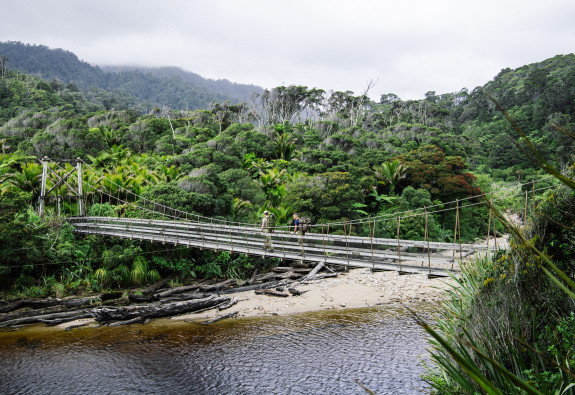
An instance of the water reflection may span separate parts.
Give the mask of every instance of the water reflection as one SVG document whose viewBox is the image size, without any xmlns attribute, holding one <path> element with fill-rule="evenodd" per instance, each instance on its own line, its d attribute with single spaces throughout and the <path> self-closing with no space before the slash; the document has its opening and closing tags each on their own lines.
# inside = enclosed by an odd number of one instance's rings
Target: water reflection
<svg viewBox="0 0 575 395">
<path fill-rule="evenodd" d="M 32 328 L 16 332 L 0 332 L 0 394 L 18 394 L 136 393 L 173 394 L 178 393 L 225 394 L 366 394 L 356 380 L 378 394 L 404 394 L 419 393 L 426 387 L 420 378 L 422 371 L 418 356 L 424 353 L 426 345 L 425 334 L 403 308 L 375 308 L 320 312 L 274 317 L 237 319 L 218 322 L 209 326 L 158 319 L 145 326 L 85 328 L 56 332 L 51 328 Z M 429 311 L 430 305 L 422 310 Z"/>
</svg>

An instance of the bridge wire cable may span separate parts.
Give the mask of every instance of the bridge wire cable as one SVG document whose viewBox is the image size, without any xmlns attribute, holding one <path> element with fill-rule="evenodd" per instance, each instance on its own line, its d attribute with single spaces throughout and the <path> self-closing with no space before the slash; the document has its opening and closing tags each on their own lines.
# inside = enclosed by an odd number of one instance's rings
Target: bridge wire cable
<svg viewBox="0 0 575 395">
<path fill-rule="evenodd" d="M 403 213 L 411 213 L 411 215 L 407 215 L 403 218 L 408 218 L 420 216 L 422 214 L 419 214 L 413 211 L 407 211 Z M 250 250 L 249 242 L 247 238 L 249 232 L 245 231 L 247 251 L 248 256 L 251 253 Z M 433 211 L 435 212 L 431 212 L 431 214 L 435 214 L 452 210 L 451 208 L 445 208 L 447 209 L 437 210 Z M 469 207 L 478 205 L 482 204 L 486 204 L 489 202 L 481 201 L 483 202 L 478 202 L 474 203 L 464 206 L 465 207 Z M 549 187 L 545 187 L 537 189 L 536 192 L 556 187 L 557 186 L 547 186 Z M 94 189 L 102 194 L 106 194 L 107 196 L 114 197 L 106 192 L 102 191 L 96 188 Z M 506 196 L 493 201 L 497 201 L 509 198 L 509 196 Z M 145 209 L 152 212 L 152 213 L 156 213 L 155 212 L 149 209 Z M 175 219 L 180 219 L 181 221 L 181 218 L 177 217 L 172 217 Z M 496 252 L 498 248 L 498 246 L 497 245 L 495 248 Z M 255 228 L 253 228 L 253 224 L 252 223 L 252 228 L 255 232 Z M 346 239 L 347 237 L 347 232 L 343 232 L 346 234 Z M 387 220 L 393 220 L 393 218 L 391 218 Z M 202 233 L 202 230 L 200 226 L 200 230 Z M 519 194 L 515 195 L 519 197 Z M 457 243 L 456 239 L 454 242 Z M 460 251 L 460 255 L 461 257 L 461 253 Z M 494 225 L 495 227 L 495 222 Z"/>
<path fill-rule="evenodd" d="M 143 201 L 144 207 L 147 200 L 154 205 L 158 206 L 162 208 L 162 218 L 164 218 L 166 208 L 172 210 L 174 214 L 172 215 L 168 215 L 168 217 L 178 220 L 183 219 L 176 213 L 182 213 L 187 217 L 188 212 L 170 208 L 162 204 L 159 204 L 148 199 L 146 199 L 135 193 L 127 190 L 127 189 L 111 180 L 110 180 L 84 161 L 81 161 L 84 163 L 98 175 L 111 184 L 116 186 L 118 190 L 118 197 L 114 196 L 105 192 L 104 193 L 112 198 L 116 198 L 119 204 L 121 200 L 119 197 L 120 190 L 126 190 L 126 200 L 128 200 L 128 192 L 132 193 L 136 197 Z M 344 228 L 344 232 L 347 240 L 346 224 L 350 226 L 350 236 L 352 224 L 362 224 L 373 219 L 375 224 L 377 218 L 380 222 L 394 220 L 390 216 L 394 214 L 388 214 L 380 216 L 372 217 L 355 220 L 349 220 L 342 222 L 327 223 L 328 229 L 330 224 L 333 226 L 339 224 L 343 224 Z M 515 186 L 515 188 L 530 184 L 532 185 L 533 191 L 533 203 L 535 200 L 535 192 L 557 187 L 556 185 L 540 188 L 535 191 L 535 179 L 530 182 Z M 489 203 L 485 201 L 486 194 L 482 194 L 462 199 L 464 201 L 479 197 L 483 198 L 483 201 L 469 204 L 464 207 L 469 207 Z M 411 215 L 404 215 L 404 218 L 408 218 L 420 216 L 425 213 L 418 213 L 421 209 L 408 210 L 401 213 L 405 214 L 409 213 Z M 199 219 L 209 220 L 210 225 L 213 226 L 214 218 L 206 217 L 195 214 L 191 214 L 196 217 L 198 223 L 206 222 Z M 453 202 L 446 202 L 430 206 L 431 207 L 444 207 L 453 204 Z M 430 214 L 436 214 L 454 209 L 452 208 L 444 208 L 439 210 L 431 211 Z M 252 229 L 252 235 L 256 230 L 255 225 L 251 223 L 243 225 L 247 225 L 248 229 Z M 496 200 L 497 201 L 519 195 L 519 193 L 502 197 Z M 248 241 L 246 233 L 247 254 L 250 254 Z M 553 178 L 549 176 L 537 181 L 539 182 L 543 180 Z M 100 189 L 90 185 L 95 191 Z M 154 210 L 147 210 L 153 213 L 158 213 Z M 238 228 L 243 224 L 238 221 Z M 495 243 L 495 250 L 497 251 L 498 247 Z M 216 233 L 216 244 L 218 244 L 217 235 Z M 216 222 L 221 222 L 222 220 L 216 219 Z M 140 207 L 134 203 L 134 207 Z M 490 209 L 493 207 L 491 202 Z M 428 208 L 424 208 L 425 212 Z M 349 254 L 347 258 L 349 261 Z M 61 168 L 57 163 L 56 165 Z M 281 229 L 284 227 L 278 227 Z M 346 240 L 346 245 L 348 244 Z"/>
<path fill-rule="evenodd" d="M 416 210 L 410 210 L 399 213 L 404 214 L 403 218 L 410 218 L 419 216 L 422 214 L 417 213 Z M 452 210 L 454 209 L 450 208 L 444 208 L 444 209 L 432 211 L 430 214 L 436 214 Z M 489 202 L 481 201 L 482 202 L 471 203 L 463 207 L 470 207 L 484 204 L 488 204 Z M 104 191 L 100 191 L 97 187 L 94 187 L 89 184 L 96 191 L 97 191 L 112 198 L 115 197 Z M 557 187 L 557 185 L 540 188 L 534 191 L 537 192 Z M 506 196 L 498 199 L 492 199 L 496 202 L 502 200 L 507 199 L 511 196 Z M 178 217 L 169 215 L 169 217 L 179 220 L 182 218 Z M 151 210 L 146 208 L 141 208 L 156 214 L 157 212 Z M 252 229 L 256 229 L 253 224 L 250 224 Z M 387 218 L 386 221 L 395 219 L 393 218 Z M 512 196 L 520 196 L 518 194 Z M 412 215 L 404 215 L 408 213 Z M 247 239 L 245 244 L 248 244 Z M 138 207 L 140 206 L 133 204 Z M 331 225 L 333 226 L 333 222 Z M 326 224 L 329 226 L 330 224 Z M 247 231 L 246 236 L 247 238 Z M 379 221 L 382 222 L 382 220 Z"/>
<path fill-rule="evenodd" d="M 354 220 L 334 222 L 329 223 L 332 225 L 344 225 L 344 223 L 351 224 L 362 224 L 376 219 L 380 219 L 388 220 L 391 214 L 386 214 L 379 216 L 375 216 Z M 485 198 L 486 193 L 478 195 L 472 196 L 461 199 L 459 201 L 464 201 L 481 198 Z M 193 215 L 199 220 L 197 222 L 203 222 L 199 219 L 203 219 L 211 222 L 215 218 L 199 215 L 194 213 Z M 456 201 L 450 201 L 437 204 L 427 207 L 430 208 L 439 207 L 448 205 L 452 205 Z M 533 180 L 525 183 L 516 185 L 515 188 L 520 188 L 526 185 L 532 184 L 534 187 L 535 180 Z M 102 174 L 92 166 L 84 161 L 80 160 L 96 173 Z M 554 178 L 553 176 L 546 176 L 536 181 L 539 182 Z M 144 198 L 134 193 L 135 196 L 142 199 L 147 200 L 161 206 L 163 205 Z M 244 223 L 237 221 L 238 225 L 253 226 L 251 223 Z M 173 213 L 179 212 L 185 214 L 185 211 L 169 208 L 175 212 Z M 421 211 L 424 208 L 420 208 L 406 211 L 407 212 Z M 124 187 L 117 184 L 110 180 L 108 180 L 119 188 L 125 189 Z M 215 222 L 225 222 L 225 220 L 217 219 L 216 217 Z M 513 194 L 505 197 L 506 198 L 517 196 L 517 194 Z M 539 188 L 539 190 L 555 187 L 557 186 L 551 186 L 546 188 Z M 533 189 L 533 195 L 537 190 Z M 276 227 L 277 228 L 284 228 L 284 226 Z M 434 213 L 438 211 L 433 211 L 429 213 Z M 174 215 L 173 218 L 179 218 Z M 464 207 L 470 206 L 469 204 Z"/>
<path fill-rule="evenodd" d="M 424 215 L 426 214 L 424 213 L 419 214 L 418 211 L 425 210 L 425 208 L 420 208 L 418 209 L 408 210 L 401 212 L 392 213 L 376 217 L 369 217 L 375 219 L 380 218 L 379 222 L 384 221 L 393 220 L 392 215 L 400 214 L 404 218 L 409 218 Z M 358 223 L 357 220 L 350 220 L 352 221 L 324 223 L 324 225 L 333 226 L 337 224 L 341 224 L 345 227 L 351 223 Z M 496 202 L 518 196 L 522 196 L 522 192 L 494 199 L 493 202 Z M 429 211 L 429 214 L 436 214 L 457 209 L 457 207 L 452 208 L 445 208 L 433 211 Z M 489 202 L 481 201 L 461 206 L 464 208 L 480 205 L 489 204 Z M 553 185 L 535 189 L 535 192 L 540 192 L 549 189 L 558 187 L 560 185 Z M 429 206 L 427 207 L 438 207 L 447 205 L 468 199 L 463 199 L 450 202 Z M 252 223 L 247 223 L 235 222 L 239 226 L 244 225 L 251 228 L 257 228 L 257 226 Z M 86 184 L 95 189 L 95 190 L 112 198 L 116 197 L 91 185 Z M 143 207 L 134 204 L 134 206 L 153 213 L 158 213 L 157 211 Z M 182 220 L 182 217 L 161 213 L 169 218 L 178 219 Z M 201 223 L 213 223 L 214 218 L 203 217 L 210 220 L 210 222 L 198 222 Z M 168 206 L 159 205 L 164 210 Z M 217 221 L 225 222 L 224 220 L 214 219 Z M 188 212 L 181 211 L 184 215 Z M 282 226 L 279 228 L 286 228 L 286 226 Z M 485 194 L 477 196 L 486 196 Z M 366 220 L 364 218 L 362 222 Z"/>
</svg>

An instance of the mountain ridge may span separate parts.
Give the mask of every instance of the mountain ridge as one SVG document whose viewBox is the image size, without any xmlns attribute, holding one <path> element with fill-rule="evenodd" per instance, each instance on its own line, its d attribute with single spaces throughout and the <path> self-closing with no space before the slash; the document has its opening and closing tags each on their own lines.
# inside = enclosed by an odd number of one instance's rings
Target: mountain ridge
<svg viewBox="0 0 575 395">
<path fill-rule="evenodd" d="M 54 49 L 38 44 L 26 44 L 15 41 L 0 42 L 0 56 L 5 56 L 7 69 L 17 69 L 27 73 L 34 74 L 46 80 L 54 79 L 73 84 L 85 91 L 92 88 L 107 90 L 132 96 L 137 101 L 147 103 L 153 106 L 168 106 L 174 109 L 194 109 L 207 108 L 211 102 L 223 102 L 227 100 L 233 103 L 248 101 L 253 92 L 260 93 L 264 89 L 255 85 L 233 83 L 226 79 L 220 80 L 212 80 L 174 66 L 168 66 L 156 68 L 141 66 L 101 66 L 90 64 L 80 59 L 72 52 L 60 48 Z M 155 89 L 150 91 L 146 86 L 151 86 Z"/>
</svg>

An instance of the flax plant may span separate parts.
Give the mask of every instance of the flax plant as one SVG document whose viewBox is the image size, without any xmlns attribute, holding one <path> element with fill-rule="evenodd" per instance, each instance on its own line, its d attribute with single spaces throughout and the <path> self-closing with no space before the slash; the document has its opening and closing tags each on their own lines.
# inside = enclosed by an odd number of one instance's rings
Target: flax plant
<svg viewBox="0 0 575 395">
<path fill-rule="evenodd" d="M 433 326 L 416 317 L 417 322 L 432 336 L 430 342 L 432 359 L 438 368 L 425 377 L 436 393 L 466 394 L 471 393 L 504 394 L 575 394 L 575 375 L 572 364 L 575 359 L 573 349 L 567 349 L 566 355 L 551 355 L 538 349 L 536 332 L 541 324 L 537 313 L 543 306 L 525 304 L 518 279 L 493 279 L 496 263 L 486 256 L 462 265 L 461 276 L 448 292 L 439 317 Z M 538 281 L 548 287 L 554 285 L 566 301 L 565 305 L 573 307 L 575 303 L 575 283 L 572 278 L 573 273 L 565 273 L 544 250 L 536 246 L 537 235 L 528 237 L 525 229 L 520 229 L 509 222 L 495 207 L 491 207 L 495 216 L 513 236 L 516 254 L 512 257 L 518 261 L 507 263 L 519 277 L 519 265 L 540 268 L 542 273 L 550 282 Z M 518 125 L 488 93 L 489 98 L 503 114 L 524 143 L 528 153 L 539 166 L 558 180 L 570 190 L 571 194 L 575 193 L 575 180 L 568 175 L 561 173 L 542 157 Z M 566 224 L 558 224 L 564 231 L 573 232 L 573 228 Z M 556 324 L 563 321 L 557 318 L 542 317 Z M 531 329 L 525 324 L 529 313 Z M 548 311 L 557 308 L 553 306 L 545 306 Z M 548 350 L 556 350 L 554 343 Z M 540 295 L 535 295 L 535 304 Z M 561 130 L 567 136 L 573 135 Z M 561 315 L 558 310 L 553 313 Z"/>
</svg>

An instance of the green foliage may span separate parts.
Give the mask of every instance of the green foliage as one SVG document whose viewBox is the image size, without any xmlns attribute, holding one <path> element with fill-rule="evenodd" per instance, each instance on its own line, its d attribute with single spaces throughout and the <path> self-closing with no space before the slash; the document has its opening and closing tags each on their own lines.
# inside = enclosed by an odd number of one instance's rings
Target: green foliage
<svg viewBox="0 0 575 395">
<path fill-rule="evenodd" d="M 384 208 L 380 213 L 383 215 L 387 214 L 391 214 L 395 211 L 401 211 L 405 214 L 398 218 L 400 222 L 399 231 L 399 238 L 417 240 L 424 240 L 427 226 L 427 235 L 430 240 L 440 240 L 441 228 L 437 215 L 427 213 L 427 219 L 424 208 L 429 207 L 433 204 L 430 193 L 424 189 L 415 189 L 412 187 L 408 187 L 403 190 L 402 194 L 397 201 L 397 206 Z M 376 234 L 381 233 L 381 237 L 388 237 L 393 238 L 397 237 L 397 222 L 391 215 L 389 220 L 381 222 L 376 229 Z"/>
<path fill-rule="evenodd" d="M 151 274 L 156 277 L 156 273 L 164 274 L 172 272 L 176 274 L 180 277 L 185 278 L 189 276 L 195 277 L 196 275 L 194 268 L 195 265 L 194 260 L 187 258 L 170 258 L 162 256 L 158 256 L 154 255 L 151 260 L 152 267 L 151 271 L 155 270 L 155 272 Z"/>
<path fill-rule="evenodd" d="M 379 184 L 387 189 L 389 193 L 389 195 L 394 196 L 395 187 L 402 179 L 406 177 L 407 167 L 398 160 L 393 160 L 395 161 L 385 162 L 378 166 L 374 168 L 375 176 Z"/>
<path fill-rule="evenodd" d="M 451 199 L 478 195 L 482 192 L 472 185 L 475 178 L 471 173 L 464 173 L 465 165 L 462 158 L 446 156 L 440 148 L 432 145 L 427 145 L 405 154 L 398 157 L 399 161 L 407 166 L 407 173 L 406 182 L 411 185 L 428 190 L 434 199 L 448 197 Z"/>
<path fill-rule="evenodd" d="M 8 273 L 17 272 L 12 270 L 12 267 L 19 268 L 23 262 L 32 264 L 42 261 L 43 255 L 42 249 L 43 243 L 43 234 L 44 230 L 37 216 L 29 207 L 27 202 L 29 194 L 15 190 L 9 189 L 0 192 L 0 260 L 4 267 L 3 271 Z"/>
<path fill-rule="evenodd" d="M 541 213 L 537 213 L 531 225 L 521 229 L 513 225 L 495 209 L 494 214 L 514 236 L 511 251 L 492 263 L 490 259 L 476 259 L 475 264 L 462 266 L 462 281 L 454 286 L 449 299 L 443 306 L 443 317 L 437 321 L 435 329 L 420 321 L 421 325 L 433 336 L 433 357 L 440 369 L 435 375 L 442 375 L 446 380 L 430 380 L 430 384 L 438 383 L 437 390 L 445 390 L 446 386 L 468 392 L 475 392 L 480 388 L 489 393 L 516 393 L 521 390 L 530 393 L 543 393 L 570 394 L 575 392 L 573 346 L 574 333 L 573 304 L 575 297 L 575 282 L 572 278 L 573 266 L 568 243 L 561 243 L 561 238 L 572 239 L 575 234 L 571 212 L 575 188 L 572 169 L 570 174 L 559 173 L 543 156 L 513 118 L 501 108 L 500 104 L 488 96 L 508 120 L 534 158 L 535 162 L 565 186 L 556 193 L 548 193 L 555 198 L 542 202 Z M 561 251 L 552 257 L 546 251 L 558 246 Z M 548 238 L 546 225 L 555 224 Z M 548 217 L 551 212 L 557 212 L 555 218 Z M 562 253 L 562 248 L 566 248 L 566 259 Z"/>
<path fill-rule="evenodd" d="M 310 215 L 314 223 L 336 220 L 342 218 L 353 218 L 357 216 L 355 203 L 363 203 L 363 195 L 360 187 L 356 184 L 356 180 L 351 178 L 349 173 L 334 172 L 332 173 L 324 173 L 308 177 L 303 177 L 299 180 L 295 181 L 289 188 L 288 193 L 284 199 L 285 203 L 291 206 L 295 212 L 306 213 Z"/>
</svg>

